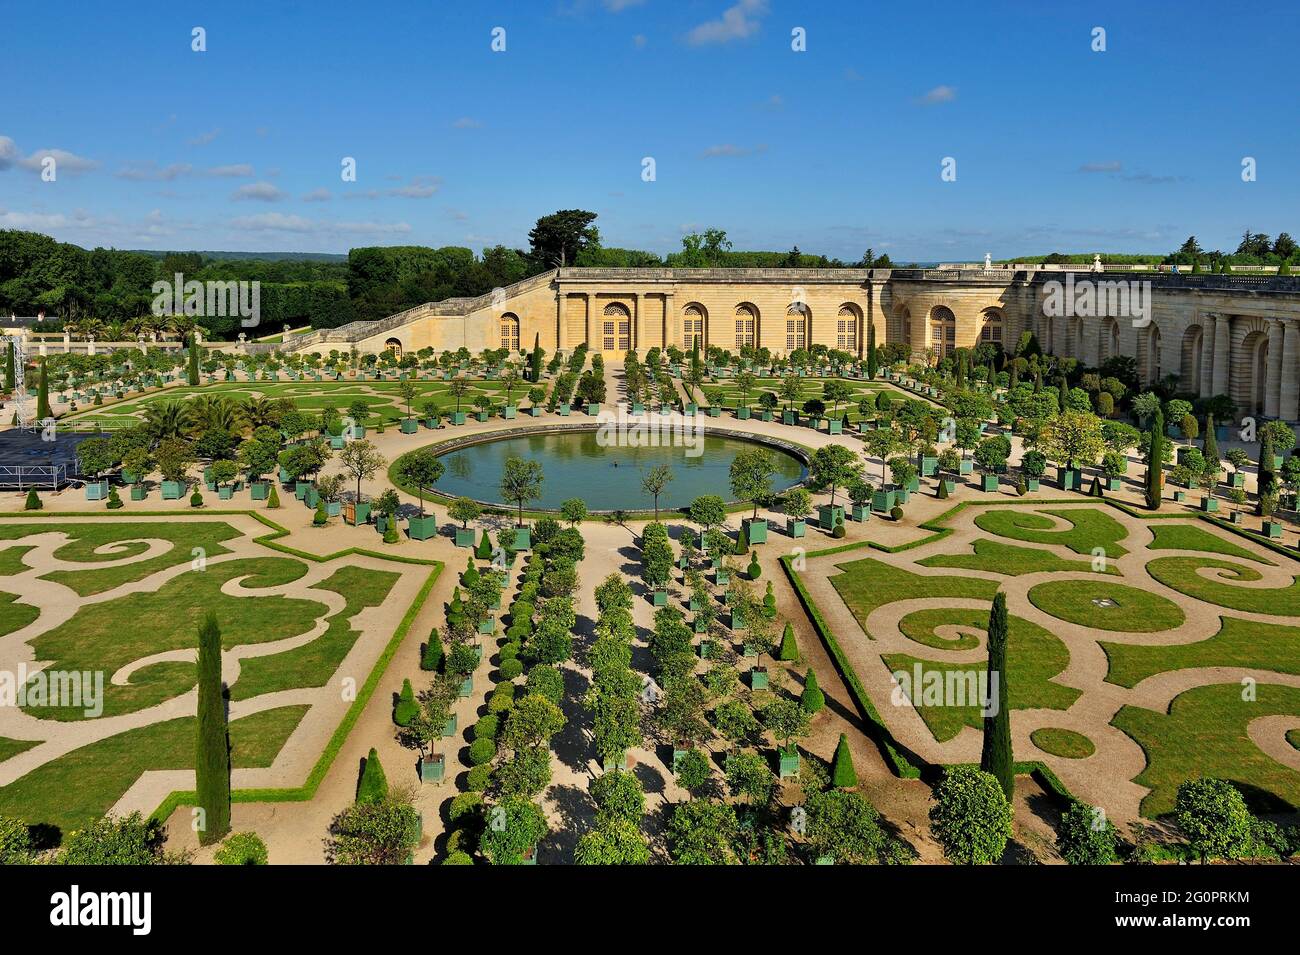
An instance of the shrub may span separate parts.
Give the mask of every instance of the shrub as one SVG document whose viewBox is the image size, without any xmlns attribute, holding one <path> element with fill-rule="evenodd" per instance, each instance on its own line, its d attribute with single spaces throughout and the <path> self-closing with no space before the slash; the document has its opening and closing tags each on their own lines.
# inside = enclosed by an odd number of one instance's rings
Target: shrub
<svg viewBox="0 0 1300 955">
<path fill-rule="evenodd" d="M 943 847 L 946 857 L 958 864 L 991 864 L 1000 860 L 1011 834 L 1012 810 L 997 778 L 972 766 L 953 766 L 946 769 L 933 794 L 934 802 L 929 814 L 934 834 Z"/>
<path fill-rule="evenodd" d="M 469 746 L 469 759 L 472 766 L 479 766 L 490 762 L 496 757 L 496 745 L 493 739 L 477 739 Z"/>
<path fill-rule="evenodd" d="M 375 749 L 371 748 L 368 755 L 357 788 L 356 803 L 382 802 L 388 795 L 388 786 L 385 774 Z"/>
<path fill-rule="evenodd" d="M 891 519 L 895 521 L 899 521 L 903 519 L 904 512 L 901 506 L 896 504 L 891 508 L 890 515 Z"/>
<path fill-rule="evenodd" d="M 535 693 L 545 697 L 558 706 L 564 698 L 565 690 L 563 675 L 556 667 L 548 665 L 536 665 L 529 671 L 526 683 L 527 690 L 530 694 Z"/>
<path fill-rule="evenodd" d="M 30 511 L 39 510 L 43 509 L 43 504 L 35 488 L 31 488 L 28 492 L 25 504 L 24 509 Z"/>
<path fill-rule="evenodd" d="M 325 526 L 328 522 L 328 515 L 324 499 L 319 499 L 313 518 L 313 525 L 318 527 Z"/>
<path fill-rule="evenodd" d="M 514 706 L 514 683 L 503 683 L 493 693 L 487 703 L 489 713 L 498 715 L 508 711 Z"/>
<path fill-rule="evenodd" d="M 398 699 L 393 710 L 393 720 L 399 726 L 405 727 L 410 725 L 418 711 L 418 707 L 410 680 L 406 679 L 403 683 Z"/>
<path fill-rule="evenodd" d="M 477 813 L 483 805 L 483 798 L 479 792 L 467 792 L 458 794 L 451 800 L 448 810 L 448 821 L 454 824 L 468 815 Z"/>
<path fill-rule="evenodd" d="M 499 716 L 492 714 L 487 714 L 480 718 L 474 726 L 472 731 L 475 739 L 495 739 L 499 728 Z"/>
<path fill-rule="evenodd" d="M 824 693 L 820 689 L 816 676 L 815 671 L 810 668 L 807 673 L 805 684 L 800 699 L 801 707 L 805 713 L 812 715 L 820 711 L 825 705 Z"/>
<path fill-rule="evenodd" d="M 436 629 L 430 632 L 429 640 L 424 644 L 421 660 L 421 669 L 428 672 L 437 671 L 441 664 L 444 656 L 443 648 L 439 634 Z"/>
<path fill-rule="evenodd" d="M 792 625 L 787 622 L 784 628 L 778 653 L 778 659 L 785 662 L 791 662 L 799 660 L 799 651 Z"/>
<path fill-rule="evenodd" d="M 501 679 L 505 681 L 511 681 L 520 676 L 523 672 L 523 662 L 516 658 L 507 660 L 503 660 L 499 669 Z"/>
<path fill-rule="evenodd" d="M 385 544 L 397 544 L 400 540 L 400 536 L 394 523 L 390 522 L 386 528 L 382 539 Z"/>
<path fill-rule="evenodd" d="M 201 508 L 204 504 L 203 494 L 197 488 L 190 497 L 190 505 L 194 508 Z"/>
<path fill-rule="evenodd" d="M 214 854 L 214 861 L 219 865 L 268 865 L 268 853 L 264 842 L 257 834 L 249 832 L 231 833 Z"/>
<path fill-rule="evenodd" d="M 473 861 L 471 857 L 463 851 L 458 850 L 449 854 L 446 859 L 443 860 L 442 865 L 474 865 Z"/>
<path fill-rule="evenodd" d="M 1179 826 L 1187 837 L 1191 848 L 1202 861 L 1211 858 L 1238 858 L 1244 855 L 1250 836 L 1250 814 L 1241 793 L 1230 782 L 1215 778 L 1197 778 L 1182 783 L 1177 790 L 1174 814 Z"/>
<path fill-rule="evenodd" d="M 480 793 L 486 790 L 490 784 L 493 768 L 490 764 L 471 767 L 466 774 L 466 787 L 469 792 Z"/>
<path fill-rule="evenodd" d="M 858 784 L 858 780 L 846 734 L 841 733 L 833 758 L 831 781 L 836 788 L 845 789 L 855 788 Z"/>
<path fill-rule="evenodd" d="M 846 530 L 844 524 L 836 524 L 831 535 L 834 539 L 843 539 L 846 535 Z"/>
<path fill-rule="evenodd" d="M 1056 841 L 1057 848 L 1063 858 L 1071 865 L 1109 865 L 1115 861 L 1117 833 L 1113 824 L 1095 809 L 1075 799 L 1062 815 Z"/>
<path fill-rule="evenodd" d="M 758 579 L 761 575 L 761 567 L 757 559 L 756 551 L 750 551 L 750 560 L 747 569 L 747 576 L 752 580 Z"/>
<path fill-rule="evenodd" d="M 276 511 L 280 509 L 280 493 L 272 483 L 270 493 L 266 495 L 266 506 L 268 510 Z"/>
</svg>

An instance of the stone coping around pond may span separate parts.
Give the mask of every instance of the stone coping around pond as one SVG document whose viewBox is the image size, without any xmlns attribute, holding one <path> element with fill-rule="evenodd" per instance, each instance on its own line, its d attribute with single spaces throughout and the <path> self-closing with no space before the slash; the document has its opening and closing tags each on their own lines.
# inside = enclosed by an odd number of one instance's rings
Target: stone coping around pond
<svg viewBox="0 0 1300 955">
<path fill-rule="evenodd" d="M 439 457 L 467 447 L 519 437 L 544 434 L 597 432 L 603 425 L 597 422 L 557 423 L 507 428 L 452 438 L 412 450 L 433 449 Z M 735 439 L 773 448 L 785 452 L 798 460 L 806 472 L 810 466 L 811 456 L 809 449 L 801 445 L 762 435 L 701 424 L 696 427 L 701 435 Z M 452 501 L 457 497 L 440 492 L 435 488 L 426 492 L 428 500 Z M 508 505 L 499 502 L 473 499 L 483 507 L 510 509 Z M 559 509 L 528 508 L 531 513 L 559 514 Z M 616 513 L 618 509 L 590 510 L 592 515 L 606 515 Z M 804 485 L 808 479 L 806 475 L 785 490 Z M 737 506 L 748 502 L 727 500 L 726 507 Z M 647 417 L 648 422 L 655 419 Z"/>
</svg>

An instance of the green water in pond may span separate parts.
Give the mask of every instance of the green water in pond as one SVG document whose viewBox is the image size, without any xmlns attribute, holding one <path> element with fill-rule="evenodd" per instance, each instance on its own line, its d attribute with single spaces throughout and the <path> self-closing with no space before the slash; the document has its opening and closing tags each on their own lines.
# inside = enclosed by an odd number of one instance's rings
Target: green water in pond
<svg viewBox="0 0 1300 955">
<path fill-rule="evenodd" d="M 465 447 L 440 457 L 447 470 L 436 488 L 444 494 L 500 503 L 499 485 L 505 461 L 512 456 L 541 462 L 544 476 L 541 498 L 525 507 L 554 510 L 566 499 L 581 498 L 591 510 L 646 510 L 653 507 L 653 498 L 641 489 L 643 475 L 656 465 L 668 464 L 674 477 L 659 498 L 660 509 L 682 508 L 701 495 L 716 495 L 731 501 L 729 466 L 740 451 L 757 446 L 751 442 L 711 435 L 696 438 L 704 448 L 662 447 L 601 447 L 594 431 L 517 436 Z M 794 485 L 807 475 L 799 459 L 777 448 L 768 447 L 777 467 L 771 486 L 776 493 Z"/>
</svg>

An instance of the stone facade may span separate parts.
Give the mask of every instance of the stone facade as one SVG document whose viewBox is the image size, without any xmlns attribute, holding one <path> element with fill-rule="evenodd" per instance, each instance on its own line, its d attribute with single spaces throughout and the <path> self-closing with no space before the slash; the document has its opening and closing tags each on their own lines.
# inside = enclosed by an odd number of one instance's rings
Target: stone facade
<svg viewBox="0 0 1300 955">
<path fill-rule="evenodd" d="M 734 351 L 746 343 L 782 354 L 816 342 L 862 355 L 871 321 L 877 344 L 903 341 L 915 356 L 942 356 L 957 348 L 994 340 L 1011 350 L 1024 331 L 1034 332 L 1044 350 L 1096 366 L 1112 355 L 1135 356 L 1144 383 L 1177 374 L 1182 388 L 1203 396 L 1230 394 L 1242 413 L 1300 419 L 1300 277 L 1258 275 L 1138 274 L 987 269 L 920 270 L 788 269 L 564 269 L 541 274 L 484 296 L 429 303 L 384 320 L 306 334 L 293 341 L 294 351 L 421 349 L 531 348 L 536 339 L 548 352 L 570 350 L 581 343 L 614 359 L 628 350 L 673 345 L 689 350 L 693 339 Z M 1075 295 L 1092 288 L 1096 296 L 1089 302 L 1063 296 L 1078 307 L 1060 309 L 1064 281 Z"/>
</svg>

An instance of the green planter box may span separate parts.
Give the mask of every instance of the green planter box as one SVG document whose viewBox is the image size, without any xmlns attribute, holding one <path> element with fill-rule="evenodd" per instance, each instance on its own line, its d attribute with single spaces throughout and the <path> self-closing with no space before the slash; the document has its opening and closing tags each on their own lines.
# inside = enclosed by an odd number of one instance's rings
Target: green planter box
<svg viewBox="0 0 1300 955">
<path fill-rule="evenodd" d="M 919 477 L 911 477 L 906 484 L 906 490 L 910 493 L 920 491 L 920 481 Z"/>
<path fill-rule="evenodd" d="M 799 422 L 798 417 L 798 413 L 790 410 L 787 410 L 782 412 L 782 423 L 786 425 L 797 426 Z"/>
<path fill-rule="evenodd" d="M 1244 475 L 1240 472 L 1234 472 L 1231 477 L 1231 487 L 1238 488 L 1244 486 Z"/>
<path fill-rule="evenodd" d="M 1208 513 L 1219 512 L 1219 500 L 1209 496 L 1202 498 L 1201 505 L 1201 510 Z"/>
<path fill-rule="evenodd" d="M 850 506 L 849 513 L 850 519 L 860 522 L 866 522 L 870 520 L 871 509 L 869 505 L 863 504 L 855 504 Z"/>
<path fill-rule="evenodd" d="M 542 413 L 542 408 L 536 404 L 526 409 L 529 415 L 535 418 L 540 416 Z"/>
<path fill-rule="evenodd" d="M 371 507 L 370 502 L 361 501 L 354 504 L 352 508 L 353 517 L 352 522 L 355 525 L 361 525 L 367 523 L 369 519 Z"/>
<path fill-rule="evenodd" d="M 250 482 L 249 488 L 252 500 L 267 500 L 269 492 L 269 483 L 261 481 Z"/>
<path fill-rule="evenodd" d="M 346 445 L 346 441 L 345 436 L 340 435 L 330 437 L 330 446 L 332 450 L 342 450 Z"/>
<path fill-rule="evenodd" d="M 561 416 L 570 416 L 571 412 L 571 405 L 566 402 L 558 404 L 557 409 L 557 414 Z"/>
<path fill-rule="evenodd" d="M 502 417 L 505 419 L 515 419 L 517 416 L 517 407 L 512 405 L 505 405 L 502 410 Z"/>
<path fill-rule="evenodd" d="M 1233 525 L 1242 525 L 1243 521 L 1243 514 L 1239 511 L 1235 511 L 1230 514 L 1229 520 Z"/>
<path fill-rule="evenodd" d="M 1122 490 L 1122 479 L 1118 477 L 1109 477 L 1105 479 L 1105 486 L 1107 490 L 1114 491 L 1118 491 Z"/>
<path fill-rule="evenodd" d="M 730 579 L 730 572 L 726 567 L 720 566 L 715 567 L 715 584 L 719 586 L 724 586 L 728 584 Z"/>
<path fill-rule="evenodd" d="M 1265 520 L 1262 524 L 1261 533 L 1265 536 L 1271 539 L 1280 539 L 1282 535 L 1282 523 L 1269 520 Z"/>
<path fill-rule="evenodd" d="M 422 759 L 420 763 L 420 776 L 422 783 L 440 783 L 444 778 L 446 763 L 446 755 L 439 755 L 429 759 Z"/>
<path fill-rule="evenodd" d="M 1077 469 L 1067 468 L 1062 467 L 1058 469 L 1058 485 L 1061 490 L 1066 491 L 1072 490 L 1076 491 L 1080 489 L 1082 477 L 1081 471 Z"/>
<path fill-rule="evenodd" d="M 787 532 L 793 538 L 803 538 L 806 534 L 806 522 L 802 520 L 787 520 Z"/>
<path fill-rule="evenodd" d="M 472 694 L 474 685 L 473 680 L 473 675 L 471 674 L 466 676 L 458 690 L 458 696 L 461 698 L 467 698 Z"/>
<path fill-rule="evenodd" d="M 454 411 L 449 414 L 449 419 L 452 424 L 457 426 L 466 424 L 467 418 L 467 413 L 462 411 Z"/>
<path fill-rule="evenodd" d="M 956 492 L 956 481 L 945 477 L 941 482 L 946 492 L 951 495 Z"/>
<path fill-rule="evenodd" d="M 721 406 L 709 406 L 707 409 L 708 416 L 715 418 L 720 417 L 723 410 Z"/>
<path fill-rule="evenodd" d="M 491 413 L 487 411 L 477 411 L 475 414 L 475 419 L 481 423 L 488 422 Z"/>
<path fill-rule="evenodd" d="M 136 484 L 139 480 L 138 476 L 126 470 L 121 470 L 120 475 L 123 484 L 130 486 Z"/>
<path fill-rule="evenodd" d="M 474 529 L 468 528 L 456 528 L 455 533 L 455 546 L 460 547 L 473 547 L 475 543 L 475 533 Z"/>
<path fill-rule="evenodd" d="M 314 487 L 309 487 L 303 499 L 304 503 L 308 508 L 315 509 L 320 502 L 320 495 L 318 490 Z"/>
<path fill-rule="evenodd" d="M 107 499 L 109 492 L 109 484 L 107 480 L 90 482 L 85 485 L 85 494 L 86 500 L 98 501 Z"/>
<path fill-rule="evenodd" d="M 1040 487 L 1040 480 L 1036 478 L 1026 478 L 1026 486 L 1028 491 L 1038 491 Z"/>
<path fill-rule="evenodd" d="M 963 457 L 960 461 L 959 466 L 959 475 L 968 475 L 973 473 L 973 459 Z"/>
<path fill-rule="evenodd" d="M 888 513 L 897 502 L 897 494 L 895 490 L 888 490 L 882 489 L 874 492 L 872 502 L 872 509 L 878 513 Z"/>
<path fill-rule="evenodd" d="M 403 418 L 400 424 L 400 432 L 404 434 L 413 434 L 418 432 L 418 423 L 415 419 L 409 418 Z"/>
<path fill-rule="evenodd" d="M 737 420 L 749 420 L 751 415 L 751 409 L 747 407 L 738 407 L 735 412 Z"/>
<path fill-rule="evenodd" d="M 827 419 L 828 433 L 834 435 L 843 434 L 842 419 Z"/>
<path fill-rule="evenodd" d="M 773 413 L 770 409 L 766 409 L 761 410 L 758 417 L 764 422 L 772 422 L 774 417 Z"/>
<path fill-rule="evenodd" d="M 768 532 L 768 524 L 766 519 L 760 518 L 752 518 L 743 520 L 743 526 L 744 526 L 747 538 L 750 544 L 759 544 L 766 543 Z"/>
<path fill-rule="evenodd" d="M 222 485 L 218 490 L 218 495 L 220 500 L 229 500 L 233 499 L 234 487 L 231 485 Z"/>
<path fill-rule="evenodd" d="M 696 634 L 703 634 L 707 633 L 709 628 L 708 623 L 705 617 L 696 615 L 692 622 L 693 632 Z"/>
<path fill-rule="evenodd" d="M 668 600 L 668 594 L 666 590 L 660 589 L 654 589 L 651 594 L 653 607 L 663 607 L 667 606 Z"/>
<path fill-rule="evenodd" d="M 750 677 L 750 684 L 751 690 L 760 690 L 767 689 L 769 685 L 769 676 L 766 669 L 755 667 L 749 671 Z"/>
<path fill-rule="evenodd" d="M 412 517 L 408 519 L 408 536 L 414 540 L 428 540 L 437 536 L 437 518 L 431 515 L 421 517 Z"/>
<path fill-rule="evenodd" d="M 636 415 L 644 414 L 645 410 L 645 406 L 638 402 L 634 402 L 631 407 L 631 414 Z"/>
<path fill-rule="evenodd" d="M 900 504 L 904 504 L 908 503 L 910 496 L 910 491 L 905 487 L 899 487 L 895 489 L 896 502 Z"/>
<path fill-rule="evenodd" d="M 1182 490 L 1175 490 L 1173 493 L 1173 498 L 1175 502 L 1180 503 L 1185 501 L 1186 497 L 1186 491 Z"/>
<path fill-rule="evenodd" d="M 780 779 L 798 777 L 800 770 L 800 755 L 797 749 L 791 750 L 778 750 L 778 774 Z"/>
<path fill-rule="evenodd" d="M 142 484 L 133 484 L 130 489 L 130 499 L 133 501 L 141 501 L 146 499 L 146 487 Z"/>
<path fill-rule="evenodd" d="M 312 489 L 310 482 L 298 481 L 295 484 L 295 498 L 299 500 L 305 500 L 309 491 Z"/>
<path fill-rule="evenodd" d="M 531 550 L 531 528 L 527 526 L 515 526 L 514 550 L 519 551 Z"/>
<path fill-rule="evenodd" d="M 337 517 L 341 515 L 342 511 L 342 502 L 338 501 L 330 501 L 326 503 L 326 512 L 329 517 Z"/>
<path fill-rule="evenodd" d="M 981 474 L 981 489 L 986 492 L 994 492 L 998 490 L 999 486 L 999 476 L 995 474 L 986 474 Z"/>
<path fill-rule="evenodd" d="M 600 412 L 600 404 L 589 402 L 584 406 L 585 413 L 589 416 L 597 416 Z"/>
<path fill-rule="evenodd" d="M 685 405 L 684 414 L 687 417 L 695 417 L 698 411 L 698 405 L 694 403 L 689 403 Z"/>
<path fill-rule="evenodd" d="M 477 628 L 477 633 L 485 635 L 490 635 L 494 633 L 496 628 L 496 622 L 495 618 L 490 617 L 480 622 Z"/>
<path fill-rule="evenodd" d="M 161 481 L 161 494 L 163 500 L 178 500 L 183 496 L 187 486 L 184 482 L 170 481 Z"/>
<path fill-rule="evenodd" d="M 938 457 L 918 455 L 917 461 L 921 476 L 926 477 L 932 477 L 936 476 L 938 469 Z"/>
<path fill-rule="evenodd" d="M 845 508 L 840 505 L 827 505 L 818 506 L 818 523 L 821 528 L 831 532 L 836 527 L 845 523 Z"/>
</svg>

